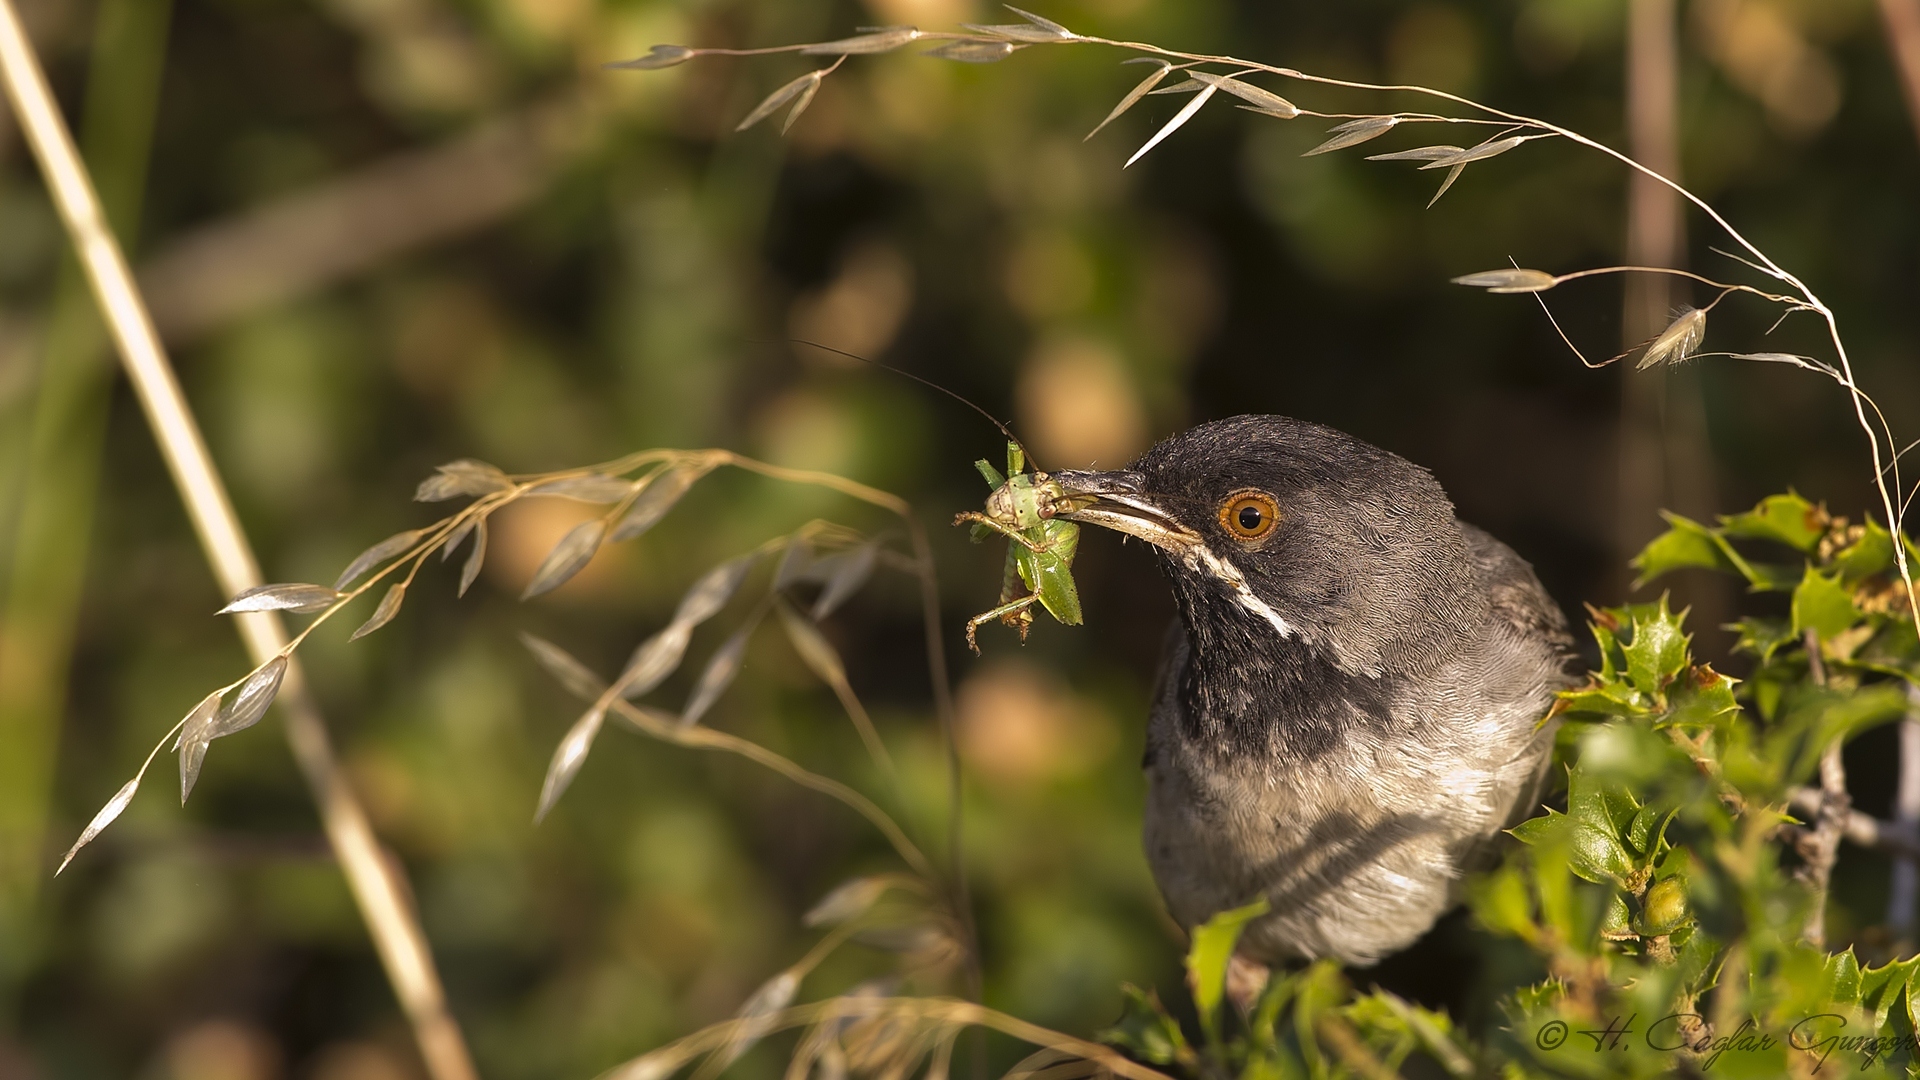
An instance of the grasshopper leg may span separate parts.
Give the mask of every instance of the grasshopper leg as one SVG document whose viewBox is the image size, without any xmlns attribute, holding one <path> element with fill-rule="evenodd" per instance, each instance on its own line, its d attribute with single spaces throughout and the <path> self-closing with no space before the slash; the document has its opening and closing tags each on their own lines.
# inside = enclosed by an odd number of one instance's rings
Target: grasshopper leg
<svg viewBox="0 0 1920 1080">
<path fill-rule="evenodd" d="M 1039 544 L 1026 536 L 1019 530 L 1005 525 L 979 512 L 964 512 L 956 515 L 954 522 L 956 526 L 964 522 L 968 522 L 984 526 L 1036 552 L 1045 552 L 1050 545 Z"/>
<path fill-rule="evenodd" d="M 968 621 L 965 632 L 966 643 L 976 655 L 981 654 L 976 639 L 978 626 L 998 618 L 1020 628 L 1023 641 L 1032 618 L 1028 609 L 1039 600 L 1038 594 L 1033 594 L 1000 606 L 976 616 Z"/>
</svg>

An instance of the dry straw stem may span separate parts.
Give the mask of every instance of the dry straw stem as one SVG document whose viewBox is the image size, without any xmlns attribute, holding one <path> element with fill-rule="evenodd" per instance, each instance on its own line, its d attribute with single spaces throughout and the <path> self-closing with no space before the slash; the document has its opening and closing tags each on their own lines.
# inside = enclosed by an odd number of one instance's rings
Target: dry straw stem
<svg viewBox="0 0 1920 1080">
<path fill-rule="evenodd" d="M 952 904 L 961 921 L 966 938 L 969 979 L 976 997 L 979 991 L 977 939 L 963 854 L 962 778 L 955 723 L 955 709 L 942 628 L 936 567 L 926 530 L 903 498 L 834 474 L 776 466 L 718 448 L 700 452 L 714 464 L 730 466 L 782 481 L 826 488 L 893 513 L 905 527 L 913 553 L 920 590 L 927 659 L 937 721 L 949 768 L 948 886 L 953 891 Z M 617 467 L 635 458 L 646 459 L 648 454 L 615 462 L 601 471 L 628 471 Z"/>
<path fill-rule="evenodd" d="M 134 284 L 124 256 L 106 223 L 93 187 L 11 1 L 0 0 L 0 76 L 101 306 L 104 317 L 218 580 L 230 595 L 261 583 L 257 565 Z M 470 1080 L 475 1074 L 464 1040 L 449 1011 L 422 932 L 404 892 L 336 764 L 321 717 L 303 689 L 297 667 L 288 671 L 285 692 L 287 734 L 296 758 L 316 794 L 325 828 L 435 1080 Z M 241 633 L 256 661 L 263 664 L 279 654 L 287 641 L 278 617 L 269 612 L 242 616 Z"/>
<path fill-rule="evenodd" d="M 761 1036 L 781 1030 L 854 1021 L 892 1020 L 915 1026 L 937 1038 L 928 1040 L 929 1047 L 959 1028 L 976 1027 L 997 1031 L 1029 1044 L 1052 1049 L 1094 1064 L 1107 1073 L 1128 1080 L 1171 1080 L 1166 1074 L 1133 1061 L 1110 1048 L 1035 1025 L 974 1003 L 954 999 L 848 995 L 785 1009 L 766 1016 L 738 1018 L 713 1024 L 601 1074 L 600 1080 L 664 1080 L 699 1057 L 719 1051 L 749 1035 Z"/>
<path fill-rule="evenodd" d="M 908 864 L 930 884 L 940 881 L 931 863 L 884 812 L 853 788 L 810 772 L 750 741 L 696 726 L 697 717 L 735 674 L 748 637 L 769 610 L 778 608 L 794 646 L 839 697 L 881 770 L 893 776 L 892 763 L 830 644 L 803 618 L 778 600 L 787 558 L 821 540 L 847 546 L 844 565 L 825 579 L 813 616 L 822 617 L 850 594 L 880 560 L 882 542 L 819 520 L 712 568 L 689 588 L 669 624 L 641 645 L 618 678 L 609 683 L 553 644 L 522 635 L 538 660 L 569 689 L 591 703 L 555 750 L 535 818 L 543 817 L 576 775 L 610 713 L 667 742 L 740 754 L 846 804 L 875 824 Z M 239 593 L 221 614 L 290 611 L 317 616 L 256 671 L 208 696 L 215 703 L 239 686 L 238 701 L 276 675 L 307 637 L 359 597 L 385 586 L 376 612 L 352 635 L 357 639 L 392 620 L 421 569 L 436 550 L 448 557 L 471 535 L 474 542 L 460 578 L 463 593 L 484 560 L 487 518 L 522 497 L 557 496 L 604 504 L 607 510 L 567 534 L 546 557 L 525 593 L 530 597 L 557 587 L 585 567 L 604 543 L 640 534 L 663 518 L 699 479 L 726 465 L 783 481 L 824 487 L 892 512 L 903 520 L 913 541 L 914 556 L 889 559 L 920 578 L 926 610 L 927 641 L 937 701 L 950 710 L 931 555 L 924 532 L 903 499 L 837 475 L 787 469 L 721 450 L 651 449 L 590 467 L 513 476 L 483 462 L 464 460 L 443 465 L 417 489 L 416 499 L 432 502 L 468 495 L 470 504 L 434 523 L 383 539 L 356 557 L 331 586 L 295 583 L 258 586 Z M 784 556 L 771 593 L 713 658 L 684 716 L 666 718 L 626 701 L 651 690 L 682 663 L 693 628 L 722 611 L 756 564 L 778 553 Z M 978 992 L 978 961 L 955 833 L 955 867 L 943 890 L 961 931 L 969 981 Z M 183 792 L 191 786 L 209 741 L 246 726 L 246 722 L 196 724 L 197 708 L 181 737 Z M 91 840 L 122 808 L 125 800 L 116 796 L 74 848 Z M 949 712 L 943 716 L 957 815 L 959 778 Z"/>
<path fill-rule="evenodd" d="M 1382 156 L 1424 161 L 1423 168 L 1448 168 L 1443 193 L 1466 164 L 1494 156 L 1535 138 L 1559 137 L 1595 151 L 1676 194 L 1702 212 L 1747 254 L 1730 256 L 1788 287 L 1793 295 L 1777 298 L 1794 310 L 1820 315 L 1837 362 L 1827 373 L 1848 393 L 1858 425 L 1868 439 L 1876 492 L 1890 527 L 1898 532 L 1903 518 L 1898 445 L 1884 416 L 1857 383 L 1835 313 L 1809 286 L 1762 251 L 1713 207 L 1683 185 L 1621 151 L 1568 128 L 1423 85 L 1375 83 L 1322 76 L 1227 55 L 1179 51 L 1148 43 L 1078 34 L 1057 23 L 1009 6 L 1025 23 L 996 26 L 967 25 L 963 32 L 931 32 L 902 27 L 839 41 L 755 49 L 700 49 L 674 45 L 656 46 L 646 58 L 610 66 L 651 69 L 673 66 L 704 55 L 754 56 L 787 53 L 842 56 L 893 50 L 912 42 L 943 42 L 932 54 L 990 63 L 1032 45 L 1103 45 L 1163 60 L 1169 67 L 1151 74 L 1101 123 L 1102 127 L 1149 93 L 1197 91 L 1197 96 L 1154 136 L 1146 149 L 1157 144 L 1196 112 L 1200 103 L 1226 82 L 1261 73 L 1318 86 L 1370 92 L 1414 94 L 1458 106 L 1476 115 L 1458 116 L 1425 113 L 1353 114 L 1320 112 L 1288 105 L 1284 111 L 1245 105 L 1254 111 L 1285 118 L 1293 115 L 1348 119 L 1360 125 L 1342 124 L 1321 151 L 1356 144 L 1410 122 L 1492 126 L 1502 129 L 1475 147 L 1428 147 Z M 1191 72 L 1206 64 L 1231 69 L 1220 83 L 1191 78 L 1187 84 L 1155 90 L 1152 85 L 1174 67 Z M 1911 605 L 1920 611 L 1912 567 L 1904 545 L 1895 544 L 1895 559 Z"/>
<path fill-rule="evenodd" d="M 637 730 L 662 741 L 690 748 L 719 751 L 738 755 L 779 773 L 798 784 L 836 799 L 864 817 L 878 829 L 912 869 L 930 881 L 939 880 L 933 865 L 888 815 L 864 795 L 840 782 L 813 772 L 752 741 L 707 727 L 681 727 L 671 718 L 621 700 L 613 704 L 614 711 Z"/>
<path fill-rule="evenodd" d="M 473 533 L 476 545 L 463 575 L 463 585 L 484 555 L 485 521 L 492 513 L 521 498 L 542 495 L 582 497 L 611 504 L 601 516 L 575 529 L 546 559 L 529 595 L 557 586 L 584 567 L 603 542 L 637 517 L 650 527 L 700 478 L 718 467 L 730 466 L 778 480 L 827 488 L 896 514 L 906 524 L 915 554 L 905 565 L 922 583 L 928 650 L 958 805 L 958 777 L 936 593 L 931 590 L 937 580 L 926 535 L 904 499 L 837 475 L 784 468 L 721 449 L 651 449 L 593 466 L 541 474 L 509 475 L 481 462 L 465 461 L 448 464 L 421 486 L 421 497 L 430 500 L 475 494 L 474 502 L 435 523 L 382 540 L 355 559 L 332 588 L 303 584 L 266 585 L 241 592 L 221 613 L 275 609 L 317 614 L 266 663 L 286 659 L 335 614 L 404 570 L 404 577 L 388 585 L 379 609 L 353 635 L 361 637 L 389 621 L 426 561 L 437 549 L 448 555 Z M 620 679 L 608 684 L 553 645 L 539 641 L 535 654 L 559 655 L 568 667 L 563 679 L 592 703 L 563 744 L 559 759 L 566 779 L 542 794 L 542 817 L 583 759 L 605 715 L 614 711 L 651 735 L 661 726 L 635 719 L 654 715 L 627 707 L 623 698 L 650 688 L 679 662 L 691 623 L 709 618 L 730 597 L 753 562 L 836 527 L 817 521 L 717 567 L 688 594 L 706 593 L 689 616 L 685 600 L 675 622 L 641 649 L 665 643 L 666 662 L 632 663 Z M 878 826 L 915 870 L 936 881 L 932 866 L 885 814 L 853 789 L 811 773 L 755 744 L 674 719 L 661 737 L 683 745 L 734 750 L 848 804 Z M 894 775 L 892 762 L 830 645 L 795 612 L 776 604 L 797 650 L 838 696 L 882 772 Z M 953 901 L 964 922 L 965 891 L 956 859 Z M 245 678 L 215 693 L 224 694 L 245 682 Z M 642 470 L 637 480 L 618 478 Z"/>
</svg>

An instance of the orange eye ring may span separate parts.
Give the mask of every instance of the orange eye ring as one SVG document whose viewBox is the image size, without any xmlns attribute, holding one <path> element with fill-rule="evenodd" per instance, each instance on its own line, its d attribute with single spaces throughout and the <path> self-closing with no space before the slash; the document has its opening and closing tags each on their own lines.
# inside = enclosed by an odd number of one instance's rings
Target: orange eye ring
<svg viewBox="0 0 1920 1080">
<path fill-rule="evenodd" d="M 1268 494 L 1259 490 L 1247 489 L 1232 493 L 1222 504 L 1219 517 L 1221 527 L 1238 540 L 1250 542 L 1263 539 L 1273 531 L 1281 517 L 1276 501 Z"/>
</svg>

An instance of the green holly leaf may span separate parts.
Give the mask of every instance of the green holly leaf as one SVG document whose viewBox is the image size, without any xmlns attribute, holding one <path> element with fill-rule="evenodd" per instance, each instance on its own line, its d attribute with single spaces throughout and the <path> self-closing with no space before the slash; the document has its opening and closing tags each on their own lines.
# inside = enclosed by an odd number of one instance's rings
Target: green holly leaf
<svg viewBox="0 0 1920 1080">
<path fill-rule="evenodd" d="M 1630 685 L 1615 681 L 1611 682 L 1599 682 L 1574 690 L 1560 692 L 1556 697 L 1553 715 L 1569 715 L 1589 717 L 1645 717 L 1653 712 Z"/>
<path fill-rule="evenodd" d="M 1816 506 L 1792 491 L 1786 494 L 1770 496 L 1763 500 L 1752 510 L 1745 513 L 1722 518 L 1722 531 L 1726 536 L 1777 542 L 1804 552 L 1812 551 L 1827 530 L 1829 518 L 1824 508 Z"/>
<path fill-rule="evenodd" d="M 1578 822 L 1603 831 L 1615 837 L 1625 837 L 1641 807 L 1632 794 L 1620 786 L 1603 782 L 1576 766 L 1569 774 L 1568 816 Z"/>
<path fill-rule="evenodd" d="M 1861 617 L 1849 590 L 1841 584 L 1838 574 L 1831 576 L 1820 573 L 1809 564 L 1800 582 L 1794 590 L 1791 607 L 1792 627 L 1797 636 L 1811 630 L 1824 640 L 1830 640 L 1850 628 Z"/>
<path fill-rule="evenodd" d="M 1669 524 L 1669 530 L 1653 540 L 1630 561 L 1629 565 L 1640 573 L 1633 586 L 1639 588 L 1670 572 L 1686 568 L 1701 568 L 1745 575 L 1743 561 L 1720 536 L 1703 524 L 1663 510 L 1662 516 Z"/>
<path fill-rule="evenodd" d="M 1656 608 L 1641 605 L 1632 620 L 1632 641 L 1623 647 L 1629 681 L 1643 693 L 1656 696 L 1686 666 L 1688 638 L 1681 629 L 1681 617 L 1669 613 L 1667 601 L 1663 595 Z"/>
<path fill-rule="evenodd" d="M 1893 1039 L 1895 1045 L 1914 1046 L 1920 1018 L 1916 1018 L 1913 999 L 1914 985 L 1910 982 L 1901 987 L 1893 998 L 1891 1006 L 1886 1012 L 1880 1035 L 1884 1039 Z"/>
<path fill-rule="evenodd" d="M 1210 1041 L 1217 1037 L 1219 1008 L 1224 997 L 1228 964 L 1242 932 L 1249 922 L 1267 913 L 1270 902 L 1262 898 L 1251 904 L 1216 914 L 1194 930 L 1187 958 L 1187 968 L 1198 1014 Z"/>
<path fill-rule="evenodd" d="M 1156 1065 L 1167 1066 L 1191 1057 L 1191 1053 L 1177 1021 L 1168 1013 L 1155 996 L 1131 984 L 1123 984 L 1124 1003 L 1122 1016 L 1115 1025 L 1100 1032 L 1097 1037 L 1103 1042 L 1121 1047 L 1140 1059 Z"/>
<path fill-rule="evenodd" d="M 1658 721 L 1657 726 L 1707 726 L 1740 709 L 1733 689 L 1739 681 L 1714 671 L 1711 665 L 1699 665 L 1690 669 L 1676 684 L 1669 696 L 1669 711 Z"/>
<path fill-rule="evenodd" d="M 1903 960 L 1889 963 L 1881 967 L 1862 971 L 1859 977 L 1859 991 L 1857 1000 L 1861 1007 L 1871 1011 L 1876 1028 L 1885 1021 L 1898 996 L 1905 991 L 1920 970 L 1920 955 Z"/>
<path fill-rule="evenodd" d="M 1547 807 L 1543 815 L 1525 820 L 1509 830 L 1510 834 L 1528 846 L 1540 846 L 1550 844 L 1560 836 L 1565 815 Z"/>
<path fill-rule="evenodd" d="M 1628 839 L 1633 846 L 1644 854 L 1655 859 L 1657 868 L 1666 866 L 1673 851 L 1666 839 L 1666 831 L 1681 811 L 1679 806 L 1671 807 L 1662 812 L 1649 805 L 1638 815 L 1630 829 Z M 1681 859 L 1678 865 L 1685 865 L 1685 860 Z"/>
<path fill-rule="evenodd" d="M 1796 728 L 1804 728 L 1805 736 L 1793 775 L 1803 777 L 1810 775 L 1818 756 L 1815 751 L 1835 739 L 1846 740 L 1877 725 L 1906 717 L 1909 706 L 1904 684 L 1883 680 L 1849 692 L 1829 690 L 1806 693 L 1795 699 L 1795 706 L 1776 726 L 1780 734 L 1791 736 Z"/>
<path fill-rule="evenodd" d="M 1619 890 L 1611 890 L 1599 928 L 1600 937 L 1604 940 L 1631 940 L 1638 936 L 1631 926 L 1631 913 L 1625 901 L 1625 894 Z"/>
<path fill-rule="evenodd" d="M 1377 988 L 1371 993 L 1357 998 L 1340 1011 L 1343 1018 L 1355 1028 L 1387 1071 L 1398 1073 L 1401 1061 L 1417 1046 L 1438 1062 L 1447 1073 L 1454 1076 L 1471 1076 L 1476 1074 L 1474 1063 L 1463 1041 L 1456 1037 L 1451 1019 L 1443 1012 L 1432 1011 Z M 1253 1080 L 1243 1073 L 1240 1080 Z"/>
<path fill-rule="evenodd" d="M 1621 624 L 1616 612 L 1589 608 L 1594 617 L 1589 622 L 1589 629 L 1596 642 L 1601 663 L 1601 668 L 1596 677 L 1603 683 L 1610 682 L 1616 678 L 1621 661 L 1615 662 L 1620 651 L 1616 631 Z"/>
<path fill-rule="evenodd" d="M 1610 831 L 1549 809 L 1545 816 L 1528 820 L 1510 830 L 1511 834 L 1531 847 L 1563 847 L 1569 870 L 1581 879 L 1598 884 L 1622 885 L 1633 869 L 1630 856 L 1619 839 Z"/>
<path fill-rule="evenodd" d="M 1569 867 L 1576 876 L 1592 883 L 1622 885 L 1633 871 L 1631 858 L 1620 840 L 1614 835 L 1585 825 L 1575 824 L 1569 828 Z"/>
<path fill-rule="evenodd" d="M 1798 565 L 1750 562 L 1746 564 L 1748 588 L 1749 593 L 1791 592 L 1798 582 L 1802 571 Z"/>
<path fill-rule="evenodd" d="M 1476 879 L 1470 878 L 1468 884 L 1469 903 L 1476 918 L 1490 931 L 1509 935 L 1529 942 L 1538 940 L 1539 930 L 1534 920 L 1530 895 L 1525 876 L 1518 868 L 1510 865 Z"/>
<path fill-rule="evenodd" d="M 1862 973 L 1853 951 L 1849 948 L 1844 952 L 1828 956 L 1823 967 L 1820 989 L 1823 1001 L 1839 1005 L 1853 1006 L 1860 1003 L 1863 985 Z"/>
<path fill-rule="evenodd" d="M 1759 617 L 1746 617 L 1731 626 L 1739 632 L 1739 637 L 1734 646 L 1735 651 L 1744 652 L 1757 657 L 1762 664 L 1766 663 L 1781 646 L 1798 640 L 1790 621 L 1786 619 Z"/>
<path fill-rule="evenodd" d="M 1852 544 L 1835 554 L 1830 564 L 1840 575 L 1843 582 L 1852 585 L 1868 577 L 1889 571 L 1894 567 L 1894 551 L 1891 534 L 1875 522 L 1867 520 L 1862 536 Z"/>
<path fill-rule="evenodd" d="M 1518 988 L 1510 996 L 1511 1008 L 1523 1016 L 1530 1015 L 1556 1007 L 1565 999 L 1567 992 L 1566 984 L 1558 978 L 1551 978 L 1542 982 Z"/>
<path fill-rule="evenodd" d="M 1750 593 L 1791 591 L 1799 580 L 1800 568 L 1789 565 L 1757 563 L 1749 562 L 1747 566 Z"/>
<path fill-rule="evenodd" d="M 1633 850 L 1643 855 L 1650 854 L 1650 843 L 1655 826 L 1661 814 L 1652 806 L 1644 806 L 1635 815 L 1626 833 L 1626 840 Z"/>
</svg>

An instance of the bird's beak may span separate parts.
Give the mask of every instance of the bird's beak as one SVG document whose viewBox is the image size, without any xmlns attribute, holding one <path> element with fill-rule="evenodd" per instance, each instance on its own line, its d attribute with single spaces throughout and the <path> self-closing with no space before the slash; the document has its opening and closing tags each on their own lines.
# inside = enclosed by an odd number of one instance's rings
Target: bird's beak
<svg viewBox="0 0 1920 1080">
<path fill-rule="evenodd" d="M 1055 516 L 1080 523 L 1097 525 L 1142 539 L 1175 555 L 1189 558 L 1204 544 L 1201 536 L 1175 519 L 1144 493 L 1144 476 L 1139 472 L 1123 470 L 1104 472 L 1065 471 L 1052 474 L 1051 479 L 1060 486 L 1063 497 L 1055 500 Z"/>
</svg>

